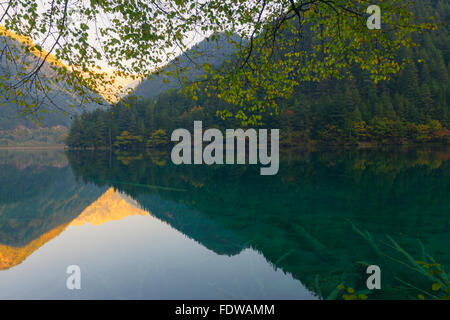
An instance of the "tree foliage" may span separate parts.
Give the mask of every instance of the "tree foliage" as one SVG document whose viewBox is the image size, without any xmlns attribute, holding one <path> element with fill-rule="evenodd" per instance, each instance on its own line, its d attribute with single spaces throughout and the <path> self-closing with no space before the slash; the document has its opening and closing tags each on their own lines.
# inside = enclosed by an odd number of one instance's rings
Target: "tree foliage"
<svg viewBox="0 0 450 320">
<path fill-rule="evenodd" d="M 414 46 L 411 34 L 436 27 L 428 22 L 414 16 L 411 2 L 402 0 L 380 1 L 383 25 L 381 30 L 370 30 L 366 27 L 368 0 L 173 0 L 124 1 L 120 0 L 88 1 L 62 0 L 42 1 L 42 6 L 33 1 L 11 0 L 1 4 L 0 21 L 7 28 L 0 33 L 7 40 L 10 31 L 20 37 L 26 36 L 31 42 L 22 45 L 27 52 L 33 53 L 35 57 L 14 73 L 0 79 L 0 93 L 3 99 L 14 100 L 21 104 L 26 114 L 35 114 L 40 108 L 22 97 L 28 92 L 38 91 L 46 96 L 53 86 L 63 81 L 82 99 L 82 103 L 102 100 L 89 92 L 102 92 L 114 84 L 114 77 L 127 75 L 144 79 L 165 72 L 160 68 L 186 50 L 197 40 L 209 36 L 213 40 L 217 37 L 224 37 L 237 48 L 233 58 L 222 68 L 212 68 L 210 64 L 184 66 L 168 71 L 184 83 L 185 92 L 197 100 L 199 91 L 205 91 L 239 107 L 238 111 L 223 110 L 218 114 L 224 118 L 233 116 L 245 124 L 255 124 L 261 120 L 261 113 L 278 112 L 277 99 L 289 97 L 302 81 L 320 81 L 328 79 L 348 77 L 352 65 L 367 71 L 373 81 L 388 79 L 409 61 L 398 59 L 397 53 L 402 48 Z M 12 64 L 21 65 L 22 60 L 5 40 L 4 58 Z M 188 82 L 183 73 L 190 68 L 204 69 L 204 75 Z M 49 79 L 42 79 L 39 72 L 47 61 L 55 74 Z M 113 77 L 98 67 L 100 61 L 115 69 Z M 190 60 L 189 55 L 182 58 Z"/>
<path fill-rule="evenodd" d="M 402 49 L 398 58 L 415 61 L 409 64 L 389 81 L 381 81 L 376 84 L 370 79 L 370 74 L 355 67 L 351 71 L 348 79 L 332 79 L 319 82 L 307 81 L 294 88 L 293 94 L 288 98 L 276 100 L 280 111 L 278 115 L 261 114 L 265 127 L 279 128 L 282 148 L 315 143 L 332 145 L 353 144 L 402 144 L 435 142 L 448 143 L 450 137 L 449 82 L 449 69 L 450 60 L 449 51 L 450 35 L 448 27 L 417 37 L 418 47 Z M 72 147 L 86 147 L 109 148 L 109 129 L 112 141 L 125 130 L 141 136 L 147 141 L 156 130 L 163 129 L 169 134 L 177 128 L 192 128 L 193 120 L 202 120 L 204 127 L 217 127 L 222 130 L 241 126 L 240 119 L 222 119 L 215 116 L 225 108 L 236 114 L 241 108 L 224 102 L 215 96 L 200 92 L 196 101 L 176 90 L 155 98 L 131 103 L 131 108 L 125 108 L 120 104 L 112 107 L 108 110 L 84 114 L 73 123 L 67 143 Z M 450 17 L 450 6 L 444 1 L 436 1 L 432 7 L 425 6 L 425 1 L 417 1 L 417 14 L 423 16 L 435 16 L 436 21 L 447 21 Z M 146 147 L 143 142 L 139 147 Z"/>
</svg>

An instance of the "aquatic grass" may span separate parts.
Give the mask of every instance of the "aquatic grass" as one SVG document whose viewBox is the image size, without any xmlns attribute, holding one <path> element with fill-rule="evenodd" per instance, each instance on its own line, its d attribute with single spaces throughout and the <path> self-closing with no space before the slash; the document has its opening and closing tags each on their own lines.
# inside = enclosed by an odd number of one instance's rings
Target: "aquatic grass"
<svg viewBox="0 0 450 320">
<path fill-rule="evenodd" d="M 292 249 L 288 251 L 277 259 L 274 263 L 274 265 L 277 265 L 275 266 L 279 265 L 279 263 L 292 253 L 296 250 Z"/>
<path fill-rule="evenodd" d="M 441 264 L 436 262 L 432 256 L 426 253 L 425 247 L 419 239 L 417 239 L 423 260 L 417 260 L 397 242 L 394 238 L 389 235 L 384 235 L 390 242 L 380 241 L 381 244 L 391 249 L 396 253 L 400 254 L 400 258 L 398 258 L 383 252 L 373 239 L 373 238 L 367 230 L 360 230 L 352 222 L 351 224 L 353 229 L 365 239 L 372 247 L 379 257 L 390 260 L 422 276 L 432 284 L 428 286 L 431 288 L 431 292 L 429 291 L 402 279 L 394 273 L 393 279 L 394 279 L 411 289 L 416 290 L 416 292 L 421 292 L 416 296 L 423 301 L 427 297 L 434 299 L 439 299 L 450 300 L 450 283 L 448 274 L 444 270 Z M 347 296 L 343 298 L 348 298 L 355 299 L 354 295 Z M 339 288 L 343 289 L 342 284 Z"/>
<path fill-rule="evenodd" d="M 339 296 L 339 292 L 342 290 L 341 287 L 347 277 L 347 272 L 344 271 L 341 275 L 341 281 L 337 282 L 339 283 L 339 285 L 335 285 L 333 286 L 333 290 L 323 299 L 325 300 L 337 300 Z"/>
<path fill-rule="evenodd" d="M 429 292 L 426 291 L 405 281 L 398 277 L 394 277 L 394 279 L 415 290 L 429 296 L 434 299 L 438 300 L 440 299 L 439 297 L 429 293 Z M 419 298 L 424 295 L 417 294 Z"/>
<path fill-rule="evenodd" d="M 314 284 L 315 290 L 314 290 L 320 298 L 321 295 L 323 297 L 322 292 L 319 281 L 320 281 L 320 275 L 318 274 L 317 273 L 315 279 Z"/>
<path fill-rule="evenodd" d="M 373 239 L 372 235 L 366 230 L 363 231 L 358 228 L 357 227 L 354 223 L 347 219 L 346 219 L 351 225 L 353 230 L 357 232 L 360 236 L 368 242 L 368 243 L 380 257 L 384 259 L 384 257 L 381 251 Z"/>
<path fill-rule="evenodd" d="M 434 281 L 435 279 L 434 277 L 430 276 L 430 274 L 423 270 L 423 269 L 416 259 L 415 259 L 398 244 L 393 238 L 388 235 L 385 236 L 393 243 L 393 247 L 388 244 L 386 244 L 386 245 L 396 250 L 404 256 L 409 261 L 410 265 L 403 263 L 402 264 L 420 273 L 429 279 L 429 280 Z M 384 255 L 394 261 L 400 262 L 402 262 L 398 260 L 391 257 L 387 255 Z"/>
<path fill-rule="evenodd" d="M 326 260 L 330 260 L 330 255 L 328 251 L 326 246 L 323 244 L 315 237 L 304 228 L 301 226 L 297 224 L 293 223 L 292 226 L 297 235 L 301 236 L 301 237 L 307 241 L 307 243 L 313 247 L 315 253 L 316 253 L 321 257 Z"/>
<path fill-rule="evenodd" d="M 341 289 L 340 290 L 339 286 L 335 286 L 337 287 L 324 299 L 327 300 L 336 300 L 338 297 L 338 295 Z"/>
</svg>

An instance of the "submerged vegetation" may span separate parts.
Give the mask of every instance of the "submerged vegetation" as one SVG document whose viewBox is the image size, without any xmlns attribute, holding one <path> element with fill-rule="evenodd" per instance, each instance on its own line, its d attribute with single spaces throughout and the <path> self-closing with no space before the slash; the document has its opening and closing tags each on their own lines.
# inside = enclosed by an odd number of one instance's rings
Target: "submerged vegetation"
<svg viewBox="0 0 450 320">
<path fill-rule="evenodd" d="M 393 282 L 396 286 L 383 287 L 383 291 L 396 291 L 403 290 L 405 296 L 402 298 L 426 300 L 427 299 L 450 300 L 450 279 L 443 266 L 439 263 L 429 254 L 420 239 L 416 239 L 416 246 L 420 249 L 415 251 L 421 253 L 420 260 L 416 259 L 406 250 L 392 237 L 386 234 L 384 238 L 375 239 L 367 230 L 361 230 L 352 224 L 353 230 L 359 234 L 363 239 L 367 241 L 378 257 L 378 262 L 382 266 L 384 282 L 386 278 Z M 345 300 L 354 300 L 360 298 L 352 288 L 347 288 L 347 293 L 342 296 Z M 369 265 L 369 262 L 359 262 L 360 264 Z M 377 296 L 377 291 L 373 290 L 373 296 Z M 339 289 L 346 289 L 341 284 Z"/>
</svg>

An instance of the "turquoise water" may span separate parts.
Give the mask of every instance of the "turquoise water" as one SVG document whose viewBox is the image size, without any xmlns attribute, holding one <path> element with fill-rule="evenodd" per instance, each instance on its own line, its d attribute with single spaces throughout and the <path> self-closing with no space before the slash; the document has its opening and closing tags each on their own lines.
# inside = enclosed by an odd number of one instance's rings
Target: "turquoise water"
<svg viewBox="0 0 450 320">
<path fill-rule="evenodd" d="M 281 156 L 279 173 L 274 176 L 259 176 L 259 166 L 173 166 L 168 154 L 159 152 L 133 153 L 38 151 L 0 151 L 0 298 L 184 299 L 342 299 L 345 292 L 336 290 L 342 284 L 371 299 L 417 299 L 420 293 L 427 299 L 444 297 L 444 288 L 434 292 L 431 285 L 446 275 L 445 271 L 429 276 L 414 261 L 439 262 L 441 270 L 449 267 L 450 257 L 449 148 L 431 148 L 400 149 L 295 151 Z M 366 290 L 367 265 L 378 264 L 381 269 L 381 290 Z M 66 268 L 70 265 L 79 265 L 81 270 L 81 290 L 68 290 Z"/>
</svg>

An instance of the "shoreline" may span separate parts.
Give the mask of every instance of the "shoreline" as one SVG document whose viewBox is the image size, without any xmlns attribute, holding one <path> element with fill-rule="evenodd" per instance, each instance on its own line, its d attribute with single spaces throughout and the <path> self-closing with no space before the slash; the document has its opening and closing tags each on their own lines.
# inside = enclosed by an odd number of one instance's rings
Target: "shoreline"
<svg viewBox="0 0 450 320">
<path fill-rule="evenodd" d="M 425 147 L 445 147 L 449 144 L 435 143 L 411 144 L 383 144 L 369 143 L 371 144 L 347 145 L 331 145 L 311 144 L 284 146 L 284 148 L 280 148 L 280 153 L 288 151 L 302 150 L 306 149 L 310 150 L 337 149 L 356 149 L 363 150 L 368 149 L 391 148 Z M 70 148 L 69 146 L 62 144 L 57 145 L 42 145 L 32 146 L 28 145 L 20 146 L 0 146 L 0 150 L 58 150 L 81 151 L 113 151 L 115 150 L 129 152 L 155 150 L 150 148 L 140 148 L 128 150 L 123 150 L 111 148 Z M 163 148 L 161 151 L 170 151 L 170 149 L 165 150 Z"/>
<path fill-rule="evenodd" d="M 28 146 L 0 146 L 0 150 L 46 150 L 63 150 L 67 148 L 67 146 L 60 144 L 62 145 L 48 145 Z"/>
</svg>

